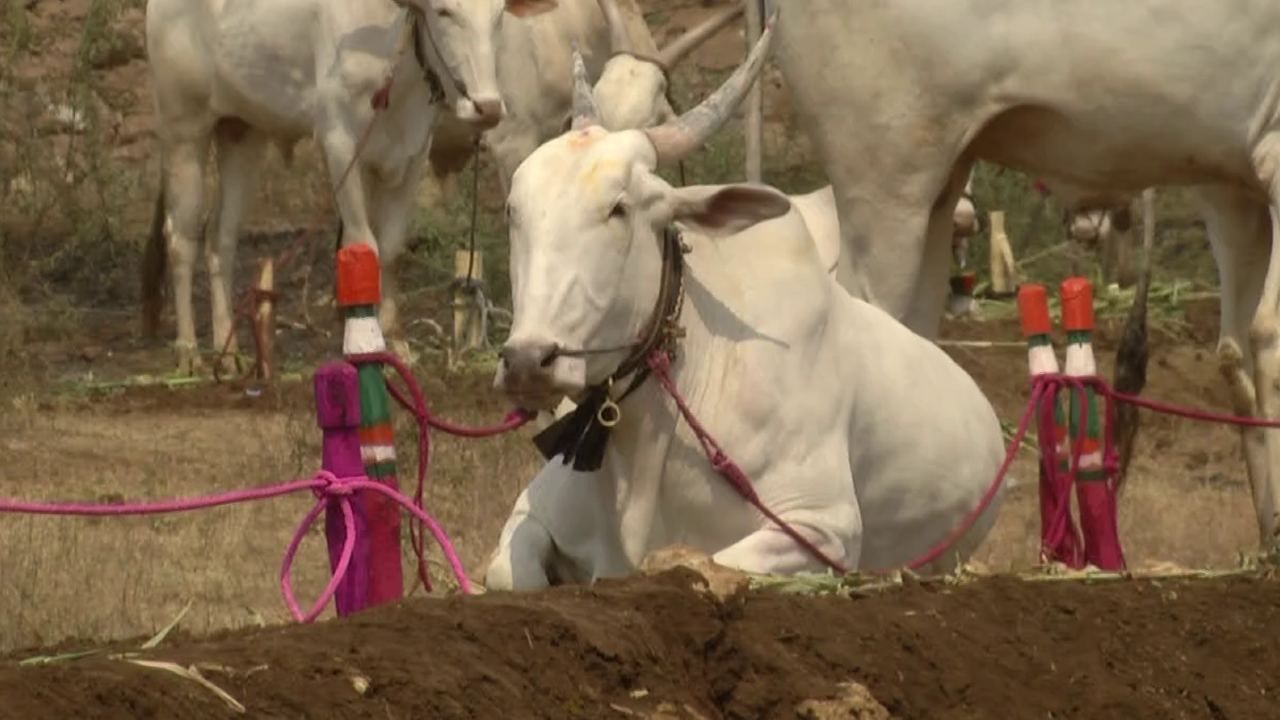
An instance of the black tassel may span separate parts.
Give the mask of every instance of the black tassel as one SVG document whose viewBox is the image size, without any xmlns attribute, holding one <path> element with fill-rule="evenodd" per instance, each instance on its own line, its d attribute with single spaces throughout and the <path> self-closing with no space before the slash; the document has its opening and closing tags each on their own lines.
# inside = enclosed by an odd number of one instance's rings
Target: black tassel
<svg viewBox="0 0 1280 720">
<path fill-rule="evenodd" d="M 558 420 L 535 436 L 533 442 L 545 459 L 549 460 L 560 454 L 564 464 L 573 463 L 574 470 L 581 471 L 597 470 L 601 465 L 611 428 L 601 425 L 598 419 L 599 410 L 609 398 L 607 386 L 598 386 L 592 389 L 573 412 Z"/>
</svg>

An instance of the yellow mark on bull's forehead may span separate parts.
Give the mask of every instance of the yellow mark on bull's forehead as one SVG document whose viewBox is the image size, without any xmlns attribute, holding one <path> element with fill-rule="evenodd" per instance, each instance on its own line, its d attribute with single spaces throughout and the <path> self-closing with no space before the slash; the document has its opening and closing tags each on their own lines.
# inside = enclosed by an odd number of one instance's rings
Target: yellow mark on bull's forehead
<svg viewBox="0 0 1280 720">
<path fill-rule="evenodd" d="M 593 189 L 598 185 L 600 176 L 618 170 L 621 166 L 621 162 L 613 158 L 605 158 L 596 161 L 580 176 L 579 183 L 584 186 Z"/>
</svg>

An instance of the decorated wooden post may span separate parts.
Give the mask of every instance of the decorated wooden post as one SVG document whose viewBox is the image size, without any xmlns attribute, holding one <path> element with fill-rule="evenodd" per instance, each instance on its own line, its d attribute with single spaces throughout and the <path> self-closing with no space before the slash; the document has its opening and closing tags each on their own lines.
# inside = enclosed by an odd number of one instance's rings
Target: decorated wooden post
<svg viewBox="0 0 1280 720">
<path fill-rule="evenodd" d="M 455 252 L 455 258 L 453 310 L 453 333 L 452 337 L 453 357 L 455 362 L 465 351 L 481 347 L 484 341 L 482 311 L 479 295 L 476 291 L 476 284 L 483 282 L 483 254 L 478 251 L 459 250 Z"/>
<path fill-rule="evenodd" d="M 360 419 L 360 395 L 356 367 L 344 361 L 326 363 L 318 369 L 313 380 L 318 425 L 323 431 L 322 468 L 340 477 L 358 476 L 364 473 L 359 433 Z M 363 508 L 357 503 L 352 503 L 355 523 L 356 540 L 346 574 L 336 590 L 334 599 L 338 616 L 344 616 L 365 608 L 368 603 L 369 568 L 368 525 Z M 336 571 L 346 537 L 344 516 L 337 499 L 330 499 L 325 511 L 325 529 L 331 573 Z"/>
<path fill-rule="evenodd" d="M 1121 570 L 1125 566 L 1118 536 L 1114 484 L 1105 464 L 1104 452 L 1106 444 L 1102 401 L 1093 389 L 1072 390 L 1068 404 L 1070 445 L 1080 445 L 1077 471 L 1073 479 L 1076 487 L 1082 532 L 1085 542 L 1084 561 L 1104 570 Z M 1090 282 L 1082 277 L 1071 277 L 1061 282 L 1062 322 L 1067 335 L 1065 375 L 1090 378 L 1098 373 L 1091 343 L 1091 336 L 1094 325 L 1092 289 Z M 1083 440 L 1079 439 L 1082 424 L 1084 429 Z"/>
<path fill-rule="evenodd" d="M 1062 532 L 1061 524 L 1064 514 L 1070 518 L 1070 499 L 1069 486 L 1065 488 L 1055 485 L 1055 479 L 1065 479 L 1064 475 L 1051 472 L 1049 447 L 1054 448 L 1060 465 L 1066 438 L 1057 419 L 1059 408 L 1050 398 L 1042 398 L 1035 411 L 1038 443 L 1040 447 L 1039 486 L 1042 541 L 1040 562 L 1063 562 L 1073 566 L 1079 555 L 1073 532 Z M 1055 375 L 1060 371 L 1050 335 L 1052 325 L 1048 309 L 1046 288 L 1040 284 L 1022 284 L 1018 290 L 1017 301 L 1022 331 L 1027 344 L 1029 370 L 1033 383 L 1038 376 Z"/>
<path fill-rule="evenodd" d="M 377 317 L 377 306 L 380 301 L 380 272 L 376 251 L 365 243 L 356 243 L 342 248 L 338 253 L 337 296 L 339 305 L 345 313 L 343 351 L 348 356 L 386 351 L 386 345 Z M 367 606 L 371 607 L 400 599 L 404 594 L 400 539 L 400 508 L 393 500 L 376 491 L 364 490 L 357 493 L 356 500 L 366 517 L 369 563 Z M 381 363 L 363 363 L 358 366 L 361 456 L 365 474 L 371 479 L 397 489 L 395 448 L 390 413 L 390 401 Z"/>
<path fill-rule="evenodd" d="M 256 285 L 258 293 L 256 312 L 253 321 L 253 327 L 256 355 L 255 373 L 258 380 L 265 385 L 272 381 L 273 355 L 273 342 L 275 333 L 273 259 L 268 257 L 262 260 Z"/>
<path fill-rule="evenodd" d="M 1007 297 L 1013 294 L 1016 281 L 1016 266 L 1009 239 L 1005 230 L 1005 211 L 990 211 L 989 216 L 990 221 L 989 266 L 991 281 L 991 296 L 996 297 Z"/>
</svg>

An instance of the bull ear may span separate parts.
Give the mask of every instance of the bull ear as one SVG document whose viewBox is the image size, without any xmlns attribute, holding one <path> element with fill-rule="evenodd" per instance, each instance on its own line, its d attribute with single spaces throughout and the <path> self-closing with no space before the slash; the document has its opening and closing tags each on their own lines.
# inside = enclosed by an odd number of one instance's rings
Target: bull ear
<svg viewBox="0 0 1280 720">
<path fill-rule="evenodd" d="M 558 5 L 558 0 L 506 0 L 505 7 L 507 11 L 517 17 L 523 18 L 538 15 L 555 9 Z"/>
<path fill-rule="evenodd" d="M 788 197 L 776 189 L 761 184 L 735 184 L 731 185 L 710 185 L 690 186 L 673 189 L 673 219 L 688 225 L 701 234 L 713 237 L 721 237 L 741 232 L 760 222 L 784 215 L 792 208 Z"/>
</svg>

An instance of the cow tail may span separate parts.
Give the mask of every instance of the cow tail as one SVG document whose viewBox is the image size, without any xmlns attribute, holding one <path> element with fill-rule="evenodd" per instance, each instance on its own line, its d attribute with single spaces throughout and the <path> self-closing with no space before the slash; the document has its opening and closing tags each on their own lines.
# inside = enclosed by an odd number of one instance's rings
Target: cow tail
<svg viewBox="0 0 1280 720">
<path fill-rule="evenodd" d="M 168 253 L 165 241 L 165 212 L 166 198 L 162 183 L 156 195 L 149 238 L 144 251 L 141 264 L 141 295 L 143 334 L 148 338 L 154 338 L 158 332 L 159 318 L 164 300 Z"/>
<path fill-rule="evenodd" d="M 1139 268 L 1133 303 L 1129 310 L 1116 352 L 1113 386 L 1118 391 L 1133 395 L 1140 394 L 1145 385 L 1148 360 L 1148 334 L 1147 311 L 1152 268 L 1151 257 L 1155 234 L 1152 189 L 1143 192 L 1143 242 L 1139 260 Z M 1126 403 L 1115 403 L 1115 432 L 1119 462 L 1116 477 L 1116 492 L 1120 491 L 1125 480 L 1139 429 L 1139 413 L 1137 407 Z"/>
</svg>

